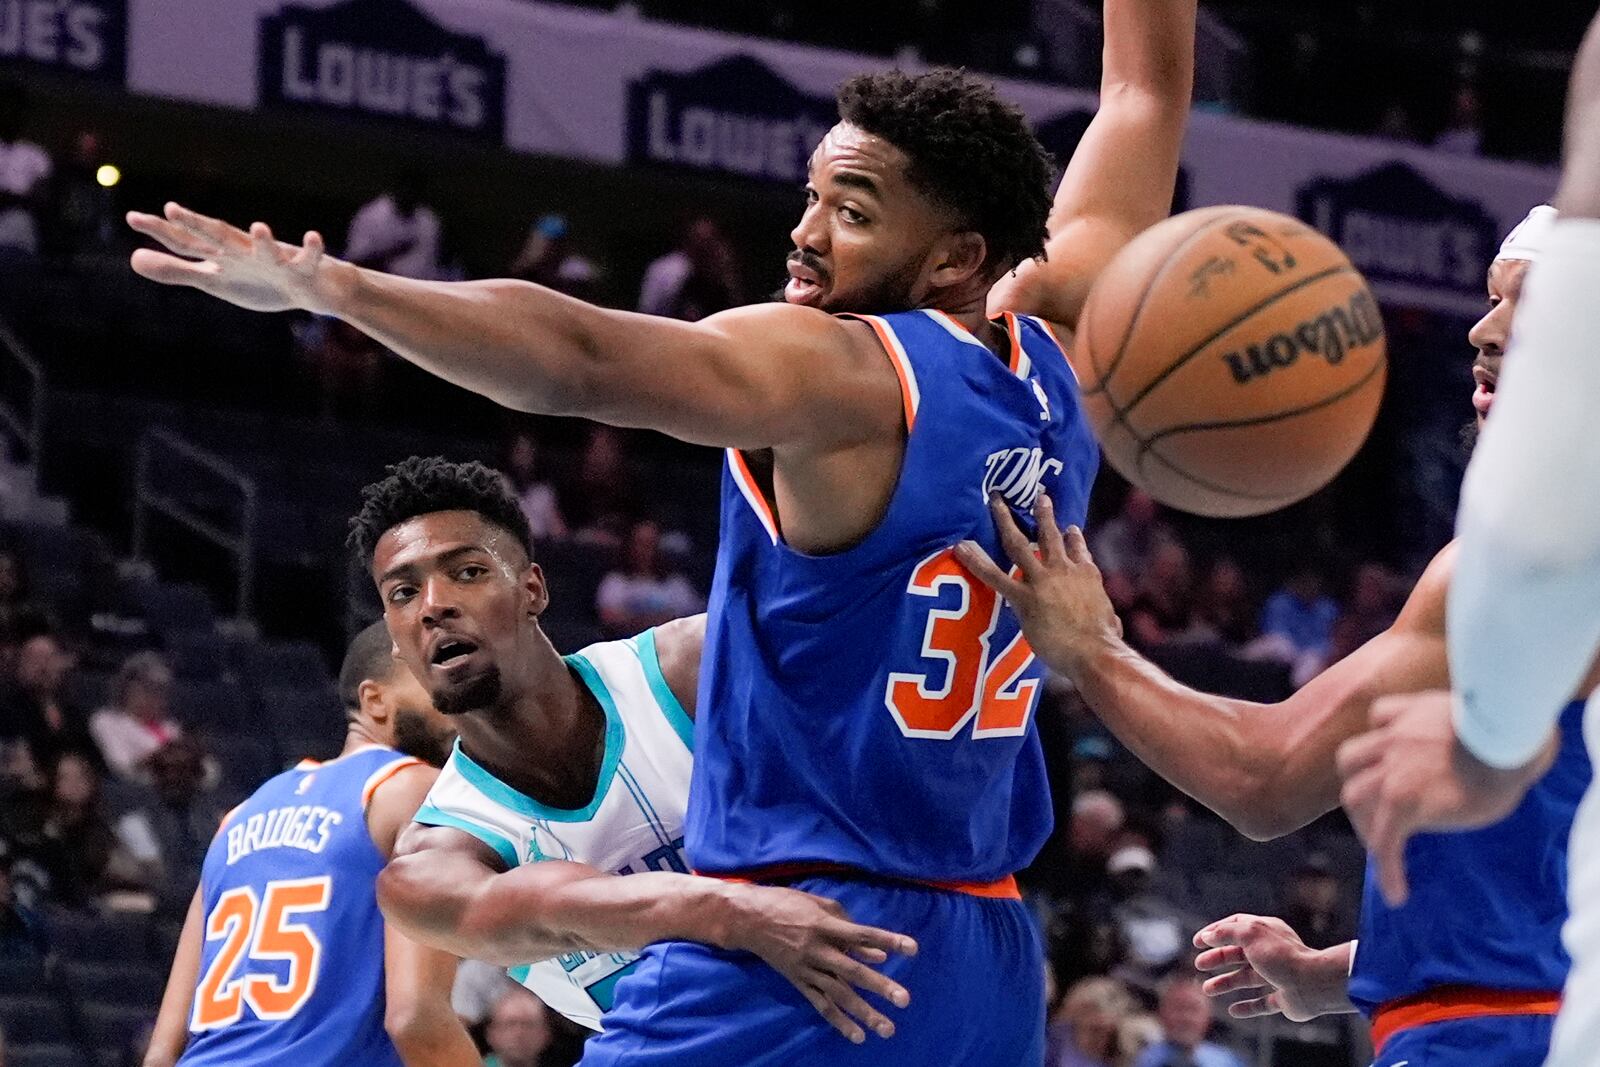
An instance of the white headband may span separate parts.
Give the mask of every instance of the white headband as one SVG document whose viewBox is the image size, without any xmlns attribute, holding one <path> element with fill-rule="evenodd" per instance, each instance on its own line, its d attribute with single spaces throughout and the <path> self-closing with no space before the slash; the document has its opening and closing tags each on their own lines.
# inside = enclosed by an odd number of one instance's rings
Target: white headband
<svg viewBox="0 0 1600 1067">
<path fill-rule="evenodd" d="M 1499 260 L 1515 260 L 1536 261 L 1546 249 L 1557 217 L 1557 210 L 1548 205 L 1541 205 L 1533 208 L 1522 222 L 1512 229 L 1505 238 L 1495 258 Z"/>
</svg>

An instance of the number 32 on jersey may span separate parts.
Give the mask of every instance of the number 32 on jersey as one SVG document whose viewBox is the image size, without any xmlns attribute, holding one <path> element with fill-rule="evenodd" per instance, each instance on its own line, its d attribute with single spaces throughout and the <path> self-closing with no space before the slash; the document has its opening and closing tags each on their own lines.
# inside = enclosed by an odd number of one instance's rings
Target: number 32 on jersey
<svg viewBox="0 0 1600 1067">
<path fill-rule="evenodd" d="M 205 923 L 205 940 L 223 942 L 198 986 L 190 1028 L 194 1033 L 228 1026 L 241 1019 L 246 1002 L 261 1020 L 287 1019 L 297 1013 L 315 990 L 322 957 L 322 944 L 313 931 L 295 916 L 327 910 L 331 895 L 331 878 L 325 877 L 267 882 L 259 899 L 253 886 L 230 889 L 219 897 Z M 245 958 L 256 965 L 275 960 L 288 964 L 282 981 L 276 973 L 252 973 L 251 966 L 239 967 Z"/>
<path fill-rule="evenodd" d="M 952 608 L 930 607 L 922 645 L 924 659 L 944 662 L 943 683 L 934 688 L 927 673 L 894 672 L 889 675 L 884 702 L 904 734 L 911 738 L 953 739 L 974 716 L 973 738 L 1018 736 L 1024 733 L 1041 682 L 1036 678 L 1022 678 L 1035 655 L 1020 631 L 997 653 L 990 645 L 1000 617 L 1001 601 L 997 593 L 972 575 L 955 557 L 953 548 L 946 548 L 924 559 L 913 571 L 907 593 L 936 600 L 952 589 L 960 594 L 958 603 Z"/>
</svg>

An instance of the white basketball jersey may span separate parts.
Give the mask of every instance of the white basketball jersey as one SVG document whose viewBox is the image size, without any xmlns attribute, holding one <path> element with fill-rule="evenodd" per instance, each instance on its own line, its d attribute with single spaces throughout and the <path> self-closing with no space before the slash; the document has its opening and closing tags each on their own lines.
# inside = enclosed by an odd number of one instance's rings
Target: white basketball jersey
<svg viewBox="0 0 1600 1067">
<path fill-rule="evenodd" d="M 663 679 L 652 629 L 630 640 L 598 643 L 565 658 L 597 698 L 606 716 L 605 749 L 594 797 L 586 807 L 576 810 L 550 808 L 506 786 L 456 747 L 415 818 L 419 823 L 460 829 L 487 843 L 510 868 L 549 859 L 579 862 L 622 875 L 651 870 L 686 872 L 683 830 L 692 762 L 692 722 Z M 599 1030 L 601 1015 L 611 1006 L 614 985 L 635 966 L 636 955 L 577 952 L 511 969 L 510 974 L 556 1011 L 583 1025 Z"/>
</svg>

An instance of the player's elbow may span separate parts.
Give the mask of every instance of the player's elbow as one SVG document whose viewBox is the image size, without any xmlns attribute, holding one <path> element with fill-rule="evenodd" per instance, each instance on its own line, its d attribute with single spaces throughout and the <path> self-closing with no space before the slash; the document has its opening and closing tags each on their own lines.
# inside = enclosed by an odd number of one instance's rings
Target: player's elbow
<svg viewBox="0 0 1600 1067">
<path fill-rule="evenodd" d="M 1222 802 L 1215 807 L 1218 814 L 1243 836 L 1258 842 L 1270 841 L 1290 833 L 1299 828 L 1306 821 L 1298 818 L 1285 802 L 1279 765 L 1275 759 L 1252 756 L 1243 759 L 1224 785 Z"/>
</svg>

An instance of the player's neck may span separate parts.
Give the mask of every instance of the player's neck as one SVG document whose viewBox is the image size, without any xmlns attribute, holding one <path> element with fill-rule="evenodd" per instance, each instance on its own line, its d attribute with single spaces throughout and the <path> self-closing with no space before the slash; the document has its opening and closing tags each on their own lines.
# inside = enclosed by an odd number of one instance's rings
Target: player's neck
<svg viewBox="0 0 1600 1067">
<path fill-rule="evenodd" d="M 340 759 L 363 748 L 372 746 L 393 747 L 393 740 L 379 737 L 369 724 L 357 719 L 349 722 L 344 744 L 339 754 Z"/>
<path fill-rule="evenodd" d="M 987 292 L 963 298 L 941 300 L 938 309 L 962 326 L 1001 359 L 1009 359 L 1009 337 L 1004 328 L 995 326 L 987 317 Z"/>
<path fill-rule="evenodd" d="M 531 683 L 502 707 L 460 716 L 460 740 L 463 751 L 506 785 L 548 806 L 570 809 L 583 807 L 592 797 L 605 745 L 606 717 L 598 702 L 552 648 L 549 656 L 538 656 Z"/>
</svg>

